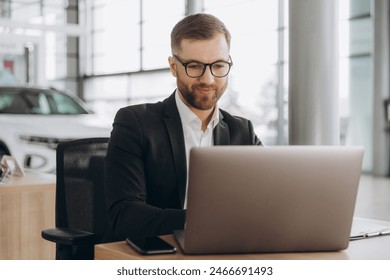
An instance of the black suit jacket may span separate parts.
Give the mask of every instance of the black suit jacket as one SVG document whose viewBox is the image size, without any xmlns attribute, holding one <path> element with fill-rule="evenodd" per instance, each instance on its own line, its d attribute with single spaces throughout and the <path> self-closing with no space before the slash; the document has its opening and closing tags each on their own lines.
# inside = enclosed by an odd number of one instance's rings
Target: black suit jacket
<svg viewBox="0 0 390 280">
<path fill-rule="evenodd" d="M 187 174 L 185 144 L 180 116 L 176 104 L 174 94 L 163 101 L 153 104 L 145 104 L 126 107 L 119 110 L 115 118 L 108 148 L 105 165 L 105 189 L 110 220 L 117 238 L 164 235 L 171 233 L 175 229 L 183 229 L 185 222 L 185 212 L 183 208 L 185 196 Z M 220 120 L 213 132 L 215 145 L 261 145 L 260 141 L 254 133 L 252 123 L 245 119 L 233 116 L 220 109 Z"/>
</svg>

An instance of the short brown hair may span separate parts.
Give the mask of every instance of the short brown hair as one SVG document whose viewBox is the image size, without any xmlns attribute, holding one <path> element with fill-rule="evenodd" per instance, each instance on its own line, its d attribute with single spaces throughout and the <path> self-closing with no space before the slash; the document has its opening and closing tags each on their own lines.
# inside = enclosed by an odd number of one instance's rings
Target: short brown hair
<svg viewBox="0 0 390 280">
<path fill-rule="evenodd" d="M 176 24 L 172 30 L 171 35 L 171 46 L 172 52 L 174 52 L 181 49 L 181 43 L 183 39 L 204 40 L 211 39 L 216 36 L 217 33 L 221 33 L 225 35 L 226 40 L 230 49 L 230 43 L 231 37 L 230 33 L 223 22 L 216 17 L 212 15 L 204 13 L 197 13 L 199 14 L 190 15 L 184 18 Z"/>
</svg>

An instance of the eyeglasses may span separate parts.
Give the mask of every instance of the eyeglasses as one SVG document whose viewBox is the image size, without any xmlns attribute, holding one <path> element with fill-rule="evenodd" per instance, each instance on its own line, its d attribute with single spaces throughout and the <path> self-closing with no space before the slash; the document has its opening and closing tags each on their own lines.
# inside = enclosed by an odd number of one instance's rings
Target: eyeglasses
<svg viewBox="0 0 390 280">
<path fill-rule="evenodd" d="M 203 63 L 196 61 L 183 62 L 178 56 L 174 55 L 173 55 L 185 68 L 186 73 L 189 77 L 193 78 L 197 78 L 202 76 L 205 72 L 206 71 L 206 67 L 209 66 L 210 68 L 211 73 L 214 77 L 221 78 L 227 76 L 230 71 L 230 69 L 233 64 L 233 63 L 231 58 L 229 54 L 229 58 L 231 62 L 224 61 L 222 60 L 207 64 L 208 63 Z"/>
</svg>

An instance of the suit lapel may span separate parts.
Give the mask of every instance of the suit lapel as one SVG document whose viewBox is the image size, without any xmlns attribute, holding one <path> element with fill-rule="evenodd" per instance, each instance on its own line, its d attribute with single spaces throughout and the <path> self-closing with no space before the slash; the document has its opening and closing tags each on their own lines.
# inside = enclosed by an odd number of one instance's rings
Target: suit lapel
<svg viewBox="0 0 390 280">
<path fill-rule="evenodd" d="M 173 94 L 164 101 L 165 105 L 165 112 L 164 119 L 170 140 L 172 152 L 173 152 L 174 163 L 177 176 L 178 184 L 178 188 L 180 199 L 182 206 L 184 205 L 186 186 L 187 169 L 186 164 L 186 156 L 184 136 L 181 120 L 177 108 L 175 100 L 174 94 Z"/>
<path fill-rule="evenodd" d="M 230 135 L 229 131 L 228 126 L 224 121 L 223 119 L 223 115 L 220 111 L 219 114 L 219 119 L 220 119 L 218 123 L 215 127 L 213 131 L 214 143 L 214 145 L 229 145 L 230 143 Z"/>
</svg>

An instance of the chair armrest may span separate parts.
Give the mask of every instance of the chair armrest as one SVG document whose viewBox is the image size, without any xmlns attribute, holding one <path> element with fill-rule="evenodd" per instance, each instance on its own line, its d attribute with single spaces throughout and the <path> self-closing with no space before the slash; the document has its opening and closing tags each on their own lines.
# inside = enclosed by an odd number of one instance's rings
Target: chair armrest
<svg viewBox="0 0 390 280">
<path fill-rule="evenodd" d="M 94 234 L 89 232 L 75 229 L 65 228 L 50 228 L 52 229 L 47 229 L 42 231 L 41 234 L 42 238 L 46 239 L 46 240 L 54 242 L 58 244 L 67 245 L 79 245 L 92 242 L 93 244 L 94 238 Z"/>
<path fill-rule="evenodd" d="M 94 259 L 94 234 L 86 231 L 79 230 L 67 228 L 52 228 L 41 231 L 42 238 L 56 243 L 56 260 L 89 260 Z"/>
</svg>

